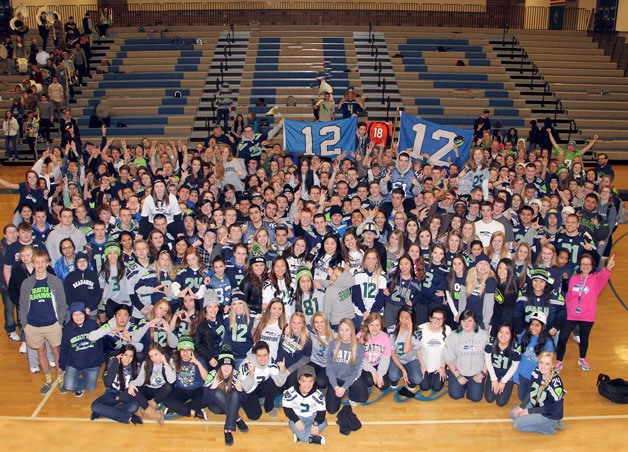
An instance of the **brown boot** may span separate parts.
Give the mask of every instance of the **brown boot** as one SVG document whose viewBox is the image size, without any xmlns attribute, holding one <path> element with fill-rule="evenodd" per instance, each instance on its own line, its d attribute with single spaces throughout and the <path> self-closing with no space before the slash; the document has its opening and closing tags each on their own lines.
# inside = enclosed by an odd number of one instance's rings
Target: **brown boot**
<svg viewBox="0 0 628 452">
<path fill-rule="evenodd" d="M 143 408 L 139 407 L 137 411 L 134 414 L 141 418 L 142 419 L 144 419 L 145 414 L 145 410 Z"/>
<path fill-rule="evenodd" d="M 154 407 L 150 406 L 145 410 L 145 416 L 156 421 L 159 425 L 163 425 L 164 421 L 163 412 L 159 410 L 156 410 Z"/>
<path fill-rule="evenodd" d="M 149 406 L 153 408 L 157 409 L 158 405 L 155 401 L 156 400 L 152 399 L 148 401 Z"/>
</svg>

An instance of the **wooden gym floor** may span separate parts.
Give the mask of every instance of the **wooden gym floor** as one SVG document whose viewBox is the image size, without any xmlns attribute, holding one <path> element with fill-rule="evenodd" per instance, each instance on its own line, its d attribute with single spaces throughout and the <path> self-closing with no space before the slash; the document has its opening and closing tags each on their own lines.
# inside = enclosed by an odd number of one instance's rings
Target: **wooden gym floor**
<svg viewBox="0 0 628 452">
<path fill-rule="evenodd" d="M 445 396 L 435 401 L 396 403 L 390 393 L 372 406 L 358 406 L 355 410 L 364 427 L 348 436 L 340 435 L 337 425 L 329 425 L 325 432 L 328 450 L 355 450 L 363 447 L 386 451 L 447 450 L 623 450 L 628 439 L 628 413 L 625 406 L 613 404 L 598 395 L 596 388 L 597 374 L 602 372 L 611 376 L 628 378 L 628 261 L 628 225 L 621 225 L 615 233 L 617 267 L 613 273 L 612 286 L 607 287 L 600 298 L 597 322 L 593 330 L 588 358 L 592 368 L 587 374 L 577 366 L 577 346 L 573 340 L 569 342 L 562 375 L 567 391 L 565 409 L 566 430 L 551 437 L 517 432 L 508 417 L 509 409 L 516 404 L 516 390 L 508 407 L 500 408 L 485 402 L 473 403 L 466 400 L 454 401 Z M 101 420 L 89 421 L 90 403 L 104 391 L 101 379 L 95 392 L 78 399 L 70 393 L 61 395 L 56 387 L 44 398 L 38 393 L 44 376 L 30 373 L 25 356 L 18 353 L 19 344 L 0 336 L 0 354 L 3 364 L 0 368 L 0 435 L 3 450 L 50 451 L 150 450 L 154 451 L 209 450 L 225 449 L 222 432 L 224 418 L 210 414 L 208 422 L 184 418 L 168 421 L 162 428 L 151 421 L 142 426 L 125 425 Z M 249 422 L 250 430 L 247 434 L 235 433 L 234 450 L 269 450 L 284 449 L 305 450 L 308 446 L 293 443 L 286 419 L 281 411 L 276 420 L 264 415 L 258 422 Z M 0 198 L 0 225 L 11 221 L 18 196 L 3 194 Z M 0 167 L 0 177 L 16 182 L 23 181 L 25 168 Z M 628 167 L 620 167 L 616 170 L 619 189 L 628 189 Z M 335 416 L 328 416 L 328 421 L 335 421 Z"/>
</svg>

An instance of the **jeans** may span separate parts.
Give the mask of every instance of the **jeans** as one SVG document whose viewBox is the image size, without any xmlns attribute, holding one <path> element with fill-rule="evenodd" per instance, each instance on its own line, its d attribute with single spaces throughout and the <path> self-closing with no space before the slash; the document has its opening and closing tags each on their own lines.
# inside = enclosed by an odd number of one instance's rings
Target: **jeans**
<svg viewBox="0 0 628 452">
<path fill-rule="evenodd" d="M 468 381 L 463 385 L 459 382 L 450 370 L 448 370 L 449 386 L 449 396 L 453 399 L 460 399 L 464 397 L 466 391 L 466 398 L 476 403 L 482 399 L 484 390 L 484 381 L 478 383 L 473 380 L 473 376 L 469 376 L 463 375 Z"/>
<path fill-rule="evenodd" d="M 221 121 L 223 121 L 224 125 L 223 124 L 224 133 L 228 133 L 230 110 L 228 109 L 218 108 L 216 111 L 216 125 L 220 125 Z"/>
<path fill-rule="evenodd" d="M 96 367 L 84 369 L 77 369 L 71 366 L 65 366 L 64 387 L 69 391 L 80 391 L 82 390 L 93 391 L 96 387 L 98 375 L 100 367 Z"/>
<path fill-rule="evenodd" d="M 361 403 L 368 401 L 368 388 L 365 383 L 360 377 L 349 387 L 348 391 L 345 391 L 345 395 L 348 395 L 350 401 Z M 341 400 L 335 393 L 335 388 L 330 385 L 327 388 L 326 401 L 327 411 L 331 414 L 335 414 L 340 408 L 342 398 Z M 342 387 L 344 384 L 344 380 L 337 380 L 338 386 Z"/>
<path fill-rule="evenodd" d="M 4 306 L 4 320 L 5 318 L 4 326 L 6 333 L 9 334 L 16 331 L 16 322 L 15 318 L 16 312 L 16 305 L 12 302 L 6 289 L 0 289 L 0 294 L 2 298 Z"/>
<path fill-rule="evenodd" d="M 514 382 L 511 380 L 506 383 L 504 389 L 501 394 L 495 394 L 492 388 L 492 382 L 488 376 L 485 380 L 485 398 L 488 403 L 493 403 L 491 402 L 496 401 L 497 406 L 503 407 L 508 403 L 513 391 L 514 386 Z"/>
<path fill-rule="evenodd" d="M 19 159 L 19 153 L 17 147 L 17 135 L 12 135 L 14 136 L 5 136 L 5 147 L 7 151 L 7 158 L 13 157 L 17 159 L 18 157 Z"/>
<path fill-rule="evenodd" d="M 204 404 L 215 414 L 225 414 L 226 418 L 225 422 L 224 429 L 233 432 L 236 428 L 236 422 L 239 418 L 240 396 L 237 391 L 233 390 L 227 395 L 223 392 L 219 390 L 206 388 L 204 396 Z"/>
<path fill-rule="evenodd" d="M 316 415 L 308 417 L 300 417 L 301 422 L 303 422 L 304 426 L 303 430 L 301 431 L 298 430 L 295 424 L 291 419 L 289 422 L 289 426 L 292 431 L 297 437 L 299 441 L 303 442 L 308 443 L 311 436 L 310 430 L 311 432 L 312 425 L 315 419 Z M 327 425 L 327 421 L 326 420 L 318 425 L 320 435 Z"/>
<path fill-rule="evenodd" d="M 544 434 L 554 434 L 556 430 L 555 430 L 554 426 L 558 424 L 560 421 L 548 418 L 539 413 L 532 414 L 516 417 L 513 416 L 513 410 L 510 415 L 513 420 L 513 425 L 515 429 L 524 432 L 532 432 Z M 532 404 L 528 404 L 525 408 L 530 408 Z"/>
<path fill-rule="evenodd" d="M 99 397 L 91 404 L 91 411 L 103 417 L 111 419 L 118 422 L 128 424 L 130 421 L 131 415 L 137 411 L 139 407 L 138 403 L 132 399 L 128 399 L 124 401 L 119 398 L 121 393 L 118 390 L 107 388 L 104 394 Z"/>
<path fill-rule="evenodd" d="M 520 401 L 523 401 L 527 397 L 530 392 L 531 388 L 531 381 L 529 378 L 525 378 L 520 376 L 519 378 L 518 389 L 518 396 Z"/>
<path fill-rule="evenodd" d="M 423 379 L 422 374 L 420 363 L 418 359 L 415 359 L 403 365 L 407 373 L 408 379 L 411 387 L 421 384 Z M 402 370 L 391 360 L 388 372 L 388 375 L 391 385 L 396 386 L 398 382 L 402 376 Z"/>
</svg>

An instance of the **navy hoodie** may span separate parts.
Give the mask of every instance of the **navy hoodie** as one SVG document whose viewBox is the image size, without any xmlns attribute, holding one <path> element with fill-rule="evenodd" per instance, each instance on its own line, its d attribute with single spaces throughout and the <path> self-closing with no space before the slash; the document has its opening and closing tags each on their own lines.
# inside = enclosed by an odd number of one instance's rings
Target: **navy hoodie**
<svg viewBox="0 0 628 452">
<path fill-rule="evenodd" d="M 90 313 L 95 312 L 102 297 L 102 291 L 100 286 L 97 272 L 88 268 L 84 271 L 76 269 L 68 274 L 64 283 L 66 298 L 68 305 L 74 302 L 79 302 L 84 303 L 86 307 L 90 309 Z"/>
<path fill-rule="evenodd" d="M 77 327 L 72 320 L 64 326 L 60 350 L 59 363 L 60 368 L 64 370 L 68 366 L 81 370 L 101 366 L 105 359 L 103 341 L 99 339 L 93 342 L 88 339 L 89 332 L 99 329 L 98 324 L 93 320 L 86 318 L 82 326 Z"/>
</svg>

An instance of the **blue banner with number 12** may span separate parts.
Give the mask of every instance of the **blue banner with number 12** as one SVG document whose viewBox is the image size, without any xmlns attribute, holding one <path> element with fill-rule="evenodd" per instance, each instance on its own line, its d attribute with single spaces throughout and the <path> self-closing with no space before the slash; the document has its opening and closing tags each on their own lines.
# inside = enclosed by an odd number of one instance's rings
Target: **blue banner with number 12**
<svg viewBox="0 0 628 452">
<path fill-rule="evenodd" d="M 400 151 L 411 149 L 411 155 L 413 159 L 423 159 L 423 154 L 428 154 L 435 165 L 444 166 L 450 165 L 448 159 L 455 163 L 458 159 L 459 164 L 463 164 L 468 160 L 473 138 L 473 131 L 446 126 L 427 121 L 402 112 L 400 124 L 400 135 L 398 149 Z M 462 136 L 465 142 L 458 148 L 459 154 L 459 158 L 457 159 L 453 150 L 454 144 L 454 138 L 457 136 Z"/>
<path fill-rule="evenodd" d="M 304 122 L 300 121 L 284 120 L 284 150 L 293 154 L 316 155 L 323 157 L 335 157 L 343 152 L 355 151 L 355 146 L 357 122 L 357 117 L 350 118 L 329 122 Z"/>
</svg>

